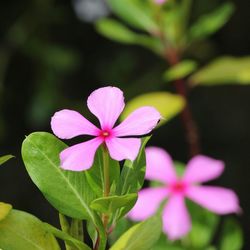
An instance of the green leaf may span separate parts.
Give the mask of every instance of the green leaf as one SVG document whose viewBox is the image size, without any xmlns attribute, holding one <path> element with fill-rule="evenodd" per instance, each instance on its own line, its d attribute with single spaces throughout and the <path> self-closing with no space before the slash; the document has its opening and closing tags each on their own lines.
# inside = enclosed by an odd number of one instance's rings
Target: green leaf
<svg viewBox="0 0 250 250">
<path fill-rule="evenodd" d="M 171 119 L 180 112 L 181 112 L 185 105 L 185 100 L 180 95 L 172 94 L 168 92 L 151 92 L 149 93 L 140 95 L 129 101 L 126 106 L 124 111 L 121 117 L 123 121 L 132 111 L 142 106 L 152 106 L 156 108 L 161 114 L 163 118 L 160 122 L 160 126 L 161 125 L 165 123 Z"/>
<path fill-rule="evenodd" d="M 0 221 L 4 219 L 9 213 L 11 211 L 12 207 L 10 204 L 5 204 L 7 203 L 0 202 Z"/>
<path fill-rule="evenodd" d="M 189 33 L 189 38 L 191 41 L 203 39 L 214 33 L 224 26 L 225 24 L 229 19 L 233 13 L 234 11 L 234 6 L 232 3 L 228 2 L 219 7 L 215 10 L 210 13 L 204 15 L 199 18 L 191 27 Z"/>
<path fill-rule="evenodd" d="M 91 202 L 91 208 L 99 212 L 113 215 L 118 209 L 122 209 L 122 213 L 119 217 L 125 214 L 134 206 L 137 199 L 137 194 L 126 194 L 128 195 L 116 196 L 111 196 L 107 197 L 99 198 Z"/>
<path fill-rule="evenodd" d="M 145 221 L 138 224 L 132 227 L 121 236 L 110 249 L 111 250 L 122 250 L 120 249 L 132 250 L 139 249 L 148 250 L 152 248 L 159 238 L 162 230 L 161 217 L 157 216 L 154 216 Z"/>
<path fill-rule="evenodd" d="M 113 243 L 119 239 L 117 238 L 120 238 L 122 234 L 124 234 L 128 229 L 134 225 L 134 223 L 126 218 L 127 217 L 123 217 L 116 223 L 114 228 L 110 234 L 109 235 L 109 244 L 111 245 L 115 244 Z"/>
<path fill-rule="evenodd" d="M 59 250 L 60 248 L 56 240 L 52 234 L 45 229 L 42 222 L 34 216 L 24 212 L 16 210 L 12 210 L 6 218 L 0 222 L 0 248 L 8 250 Z"/>
<path fill-rule="evenodd" d="M 205 249 L 205 247 L 209 246 L 212 240 L 217 227 L 219 222 L 219 217 L 205 209 L 204 209 L 197 205 L 192 202 L 187 201 L 188 207 L 191 215 L 192 221 L 192 229 L 188 235 L 187 238 L 193 248 L 198 249 Z"/>
<path fill-rule="evenodd" d="M 243 234 L 242 230 L 236 220 L 232 219 L 227 219 L 223 225 L 222 236 L 220 243 L 220 250 L 241 250 L 243 246 Z"/>
<path fill-rule="evenodd" d="M 60 162 L 59 155 L 61 151 L 67 147 L 66 145 L 54 136 L 45 132 L 36 132 L 29 135 L 24 141 L 22 147 L 22 156 L 27 170 L 32 180 L 45 196 L 51 204 L 63 214 L 67 215 L 73 218 L 85 219 L 90 218 L 94 221 L 94 216 L 89 206 L 90 202 L 96 197 L 92 193 L 87 181 L 86 180 L 85 172 L 80 172 L 66 171 L 60 168 Z"/>
<path fill-rule="evenodd" d="M 163 49 L 162 45 L 159 39 L 146 35 L 141 34 L 137 34 L 121 23 L 113 19 L 108 18 L 104 18 L 96 22 L 96 28 L 98 32 L 109 39 L 114 40 L 114 41 L 126 44 L 131 44 L 140 45 L 149 49 L 157 53 L 157 54 L 161 54 L 161 53 Z"/>
<path fill-rule="evenodd" d="M 94 163 L 92 167 L 87 171 L 85 173 L 89 184 L 97 196 L 99 199 L 99 197 L 103 197 L 104 183 L 104 172 L 103 167 L 102 150 L 103 149 L 99 148 L 96 153 Z M 112 160 L 114 159 L 109 158 L 110 182 L 111 190 L 110 195 L 114 194 L 118 184 L 120 173 L 120 167 L 118 161 Z"/>
<path fill-rule="evenodd" d="M 4 164 L 6 162 L 10 159 L 14 157 L 13 155 L 4 155 L 6 156 L 1 156 L 0 159 L 0 165 Z"/>
<path fill-rule="evenodd" d="M 164 73 L 164 76 L 163 76 L 166 81 L 172 81 L 187 77 L 188 75 L 192 73 L 196 70 L 198 65 L 197 64 L 195 61 L 191 60 L 184 60 L 178 64 L 174 66 L 173 66 Z"/>
<path fill-rule="evenodd" d="M 146 165 L 145 152 L 145 148 L 146 144 L 150 138 L 151 137 L 147 137 L 142 140 L 142 144 L 138 155 L 134 162 L 129 161 L 131 160 L 126 160 L 123 167 L 118 187 L 118 194 L 121 195 L 129 194 L 133 193 L 137 193 L 140 188 L 142 187 L 144 180 Z"/>
<path fill-rule="evenodd" d="M 151 10 L 150 6 L 148 6 L 146 2 L 141 2 L 137 0 L 107 0 L 108 3 L 112 11 L 118 16 L 133 27 L 151 32 L 154 32 L 158 30 L 158 29 L 157 25 L 153 19 Z"/>
<path fill-rule="evenodd" d="M 24 141 L 22 147 L 22 156 L 27 170 L 32 180 L 41 191 L 49 202 L 61 213 L 73 218 L 80 219 L 90 219 L 99 229 L 101 240 L 100 247 L 104 247 L 106 239 L 105 232 L 99 217 L 96 214 L 88 205 L 96 198 L 96 196 L 89 185 L 87 180 L 85 171 L 80 172 L 68 171 L 64 170 L 59 167 L 60 163 L 59 155 L 61 151 L 67 147 L 64 143 L 51 134 L 44 132 L 36 132 L 29 135 Z"/>
<path fill-rule="evenodd" d="M 97 31 L 106 37 L 115 41 L 117 41 L 123 43 L 133 44 L 136 43 L 137 34 L 136 34 L 121 23 L 113 19 L 107 18 L 103 19 L 102 19 L 97 22 L 96 23 L 96 27 Z"/>
<path fill-rule="evenodd" d="M 207 65 L 200 69 L 197 73 L 193 74 L 190 78 L 191 84 L 196 85 L 200 84 L 204 85 L 208 85 L 233 84 L 250 84 L 250 57 L 243 57 L 239 58 L 226 56 L 216 59 Z"/>
<path fill-rule="evenodd" d="M 47 223 L 44 223 L 44 225 L 45 229 L 56 237 L 66 242 L 67 244 L 80 250 L 90 250 L 90 248 L 84 243 L 74 238 L 68 234 L 58 229 Z"/>
</svg>

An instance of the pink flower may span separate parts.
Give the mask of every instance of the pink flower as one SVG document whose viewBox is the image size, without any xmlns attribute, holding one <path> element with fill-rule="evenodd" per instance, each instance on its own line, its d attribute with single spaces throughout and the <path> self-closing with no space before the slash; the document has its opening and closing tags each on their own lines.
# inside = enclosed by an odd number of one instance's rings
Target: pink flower
<svg viewBox="0 0 250 250">
<path fill-rule="evenodd" d="M 165 3 L 167 1 L 165 0 L 154 0 L 155 3 L 160 5 Z"/>
<path fill-rule="evenodd" d="M 196 156 L 190 160 L 182 178 L 178 177 L 173 166 L 173 163 L 169 155 L 162 149 L 155 147 L 146 148 L 146 159 L 147 163 L 146 172 L 146 179 L 151 180 L 156 180 L 161 182 L 165 185 L 162 187 L 147 188 L 143 189 L 139 192 L 137 202 L 128 215 L 131 219 L 138 220 L 143 220 L 153 215 L 161 203 L 165 198 L 169 198 L 164 208 L 162 216 L 163 220 L 163 230 L 168 235 L 169 239 L 174 240 L 181 238 L 189 232 L 191 228 L 191 220 L 185 204 L 185 198 L 189 198 L 191 200 L 213 212 L 219 214 L 226 214 L 240 211 L 239 202 L 236 194 L 231 190 L 226 188 L 210 186 L 203 186 L 199 183 L 212 180 L 221 175 L 224 169 L 224 165 L 222 161 L 216 160 L 202 155 Z"/>
<path fill-rule="evenodd" d="M 61 167 L 64 169 L 76 171 L 80 171 L 88 169 L 92 166 L 94 160 L 95 152 L 101 144 L 105 144 L 111 157 L 116 160 L 119 161 L 126 159 L 133 161 L 137 155 L 142 141 L 138 138 L 128 138 L 132 136 L 140 136 L 149 133 L 157 124 L 161 117 L 159 112 L 154 107 L 141 107 L 133 112 L 119 125 L 115 127 L 114 126 L 125 106 L 123 93 L 119 88 L 109 86 L 97 89 L 88 97 L 87 103 L 89 110 L 99 119 L 101 129 L 98 128 L 90 122 L 79 113 L 75 111 L 65 109 L 55 113 L 51 121 L 51 126 L 55 135 L 62 139 L 69 139 L 81 135 L 89 135 L 94 137 L 93 139 L 70 147 L 60 153 Z"/>
</svg>

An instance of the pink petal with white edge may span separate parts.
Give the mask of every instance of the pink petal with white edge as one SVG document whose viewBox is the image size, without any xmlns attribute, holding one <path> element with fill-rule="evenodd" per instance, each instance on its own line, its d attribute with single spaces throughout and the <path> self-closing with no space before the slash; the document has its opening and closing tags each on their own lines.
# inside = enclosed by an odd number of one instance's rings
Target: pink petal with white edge
<svg viewBox="0 0 250 250">
<path fill-rule="evenodd" d="M 157 210 L 164 198 L 167 198 L 169 191 L 165 188 L 146 188 L 141 190 L 138 194 L 138 198 L 136 203 L 132 210 L 128 213 L 128 217 L 134 220 L 138 221 L 146 219 L 154 214 Z"/>
<path fill-rule="evenodd" d="M 181 238 L 187 234 L 190 231 L 191 227 L 191 222 L 189 214 L 186 207 L 184 197 L 181 195 L 174 195 L 169 198 L 169 200 L 166 205 L 163 212 L 163 229 L 164 231 L 168 236 L 170 240 L 176 240 Z"/>
<path fill-rule="evenodd" d="M 86 170 L 90 168 L 93 164 L 96 151 L 102 142 L 103 141 L 98 138 L 94 138 L 96 139 L 93 139 L 83 143 L 77 144 L 64 150 L 60 153 L 61 167 L 62 168 L 66 170 L 79 171 Z"/>
<path fill-rule="evenodd" d="M 115 160 L 119 161 L 127 159 L 134 161 L 136 158 L 138 154 L 140 148 L 141 142 L 141 140 L 136 138 L 113 138 L 105 141 L 108 148 L 111 158 L 113 158 Z"/>
<path fill-rule="evenodd" d="M 107 87 L 100 88 L 92 92 L 88 98 L 87 103 L 89 109 L 99 120 L 102 129 L 109 129 L 113 128 L 114 125 L 123 110 L 125 106 L 123 92 L 118 88 L 109 86 Z"/>
<path fill-rule="evenodd" d="M 240 212 L 239 200 L 235 192 L 229 189 L 220 187 L 200 186 L 192 186 L 194 187 L 189 187 L 186 194 L 187 197 L 200 205 L 215 213 L 220 214 L 236 213 Z"/>
<path fill-rule="evenodd" d="M 150 133 L 152 130 L 157 124 L 161 118 L 161 117 L 160 113 L 154 108 L 145 106 L 147 107 L 142 107 L 137 109 L 130 114 L 121 124 L 114 128 L 114 132 L 116 136 L 121 136 L 142 135 Z"/>
<path fill-rule="evenodd" d="M 183 181 L 184 180 L 189 183 L 199 183 L 209 181 L 214 179 L 220 176 L 224 170 L 224 164 L 222 161 L 213 159 L 206 156 L 199 155 L 192 158 L 187 165 L 187 167 L 183 177 Z"/>
<path fill-rule="evenodd" d="M 51 120 L 51 126 L 53 133 L 57 136 L 62 139 L 68 139 L 81 135 L 94 135 L 92 136 L 98 135 L 98 131 L 100 130 L 81 115 L 81 114 L 75 111 L 71 110 L 64 109 L 55 113 Z"/>
<path fill-rule="evenodd" d="M 175 182 L 177 178 L 175 170 L 173 166 L 173 162 L 169 154 L 164 150 L 160 148 L 156 147 L 147 147 L 146 150 L 146 174 L 145 178 L 149 180 L 156 180 L 165 183 L 170 183 Z"/>
</svg>

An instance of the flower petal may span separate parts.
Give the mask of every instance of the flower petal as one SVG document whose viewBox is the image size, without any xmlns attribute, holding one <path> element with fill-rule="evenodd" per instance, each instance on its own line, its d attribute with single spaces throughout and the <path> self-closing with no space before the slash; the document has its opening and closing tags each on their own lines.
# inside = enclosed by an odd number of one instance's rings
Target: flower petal
<svg viewBox="0 0 250 250">
<path fill-rule="evenodd" d="M 69 139 L 75 137 L 79 135 L 98 135 L 98 133 L 99 129 L 82 116 L 81 114 L 75 111 L 65 109 L 55 113 L 51 120 L 51 126 L 53 133 L 57 136 L 62 139 Z"/>
<path fill-rule="evenodd" d="M 121 136 L 142 135 L 147 134 L 152 131 L 152 130 L 157 124 L 161 118 L 161 117 L 160 113 L 154 108 L 145 106 L 147 107 L 142 107 L 132 112 L 121 124 L 114 128 L 114 131 L 116 135 L 120 137 Z"/>
<path fill-rule="evenodd" d="M 98 138 L 93 139 L 83 143 L 77 144 L 64 150 L 60 153 L 61 167 L 62 168 L 66 170 L 79 171 L 86 170 L 90 168 L 93 164 L 95 154 L 97 149 L 103 141 Z"/>
<path fill-rule="evenodd" d="M 113 159 L 119 161 L 127 159 L 134 161 L 136 158 L 138 154 L 140 148 L 141 142 L 141 140 L 136 138 L 118 138 L 114 137 L 114 138 L 105 141 L 108 148 L 110 155 Z"/>
<path fill-rule="evenodd" d="M 188 198 L 211 211 L 216 213 L 218 214 L 222 214 L 235 213 L 240 212 L 239 201 L 237 196 L 234 191 L 233 191 L 229 189 L 220 187 L 200 186 L 192 186 L 194 187 L 189 187 L 186 194 Z"/>
<path fill-rule="evenodd" d="M 224 169 L 224 164 L 221 160 L 216 160 L 206 156 L 199 155 L 194 157 L 189 161 L 186 170 L 182 179 L 189 183 L 197 182 L 199 183 L 209 181 L 214 179 L 220 176 L 222 173 Z"/>
<path fill-rule="evenodd" d="M 165 150 L 157 147 L 147 147 L 146 150 L 146 173 L 145 178 L 149 180 L 156 180 L 160 181 L 164 183 L 169 183 L 174 182 L 177 178 L 176 174 L 171 157 L 170 156 Z"/>
<path fill-rule="evenodd" d="M 142 220 L 146 219 L 154 214 L 157 210 L 164 198 L 166 198 L 168 194 L 168 190 L 165 188 L 146 188 L 141 190 L 138 194 L 138 198 L 136 203 L 132 210 L 129 212 L 128 217 L 132 219 L 133 220 Z"/>
<path fill-rule="evenodd" d="M 125 105 L 124 100 L 123 92 L 118 88 L 109 86 L 110 87 L 106 87 L 100 88 L 92 92 L 88 98 L 87 103 L 89 109 L 99 120 L 102 129 L 112 129 L 116 121 L 123 110 Z"/>
<path fill-rule="evenodd" d="M 190 231 L 191 227 L 191 222 L 189 214 L 186 207 L 184 197 L 181 195 L 173 195 L 169 200 L 164 209 L 163 214 L 163 229 L 164 231 L 168 236 L 170 240 L 176 240 L 183 237 L 184 236 Z"/>
</svg>

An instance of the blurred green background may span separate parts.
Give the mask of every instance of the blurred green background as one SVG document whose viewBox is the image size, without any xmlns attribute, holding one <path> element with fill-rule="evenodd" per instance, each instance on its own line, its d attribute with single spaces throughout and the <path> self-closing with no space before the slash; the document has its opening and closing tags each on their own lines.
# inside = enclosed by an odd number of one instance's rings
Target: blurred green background
<svg viewBox="0 0 250 250">
<path fill-rule="evenodd" d="M 92 7 L 80 6 L 79 1 L 61 0 L 10 0 L 0 2 L 0 155 L 11 153 L 17 157 L 1 167 L 0 180 L 0 200 L 12 204 L 16 208 L 33 213 L 43 220 L 57 224 L 57 212 L 51 207 L 31 181 L 23 165 L 20 152 L 21 144 L 25 136 L 34 131 L 50 131 L 50 119 L 54 112 L 62 108 L 66 108 L 78 110 L 92 119 L 86 107 L 86 100 L 90 92 L 96 88 L 107 85 L 114 85 L 123 89 L 127 100 L 139 94 L 151 91 L 165 90 L 174 91 L 173 85 L 164 83 L 161 76 L 166 67 L 165 62 L 150 52 L 140 47 L 123 45 L 105 39 L 96 32 L 92 22 L 97 17 L 108 14 L 109 10 L 103 4 Z M 194 87 L 189 96 L 190 104 L 200 132 L 203 153 L 212 157 L 224 160 L 226 164 L 226 172 L 214 183 L 232 188 L 238 193 L 244 213 L 238 218 L 244 228 L 245 236 L 245 249 L 250 249 L 250 226 L 250 201 L 249 197 L 250 185 L 250 86 L 230 85 L 209 87 Z M 207 61 L 219 55 L 227 55 L 242 56 L 250 54 L 250 34 L 249 30 L 250 18 L 250 5 L 248 0 L 233 0 L 236 10 L 234 15 L 224 28 L 217 33 L 207 42 L 193 49 L 198 58 L 201 54 Z M 188 151 L 181 121 L 178 115 L 155 132 L 150 144 L 164 147 L 176 160 L 186 162 L 188 158 Z M 224 1 L 214 0 L 196 0 L 194 6 L 192 18 L 207 10 L 214 8 Z"/>
</svg>

